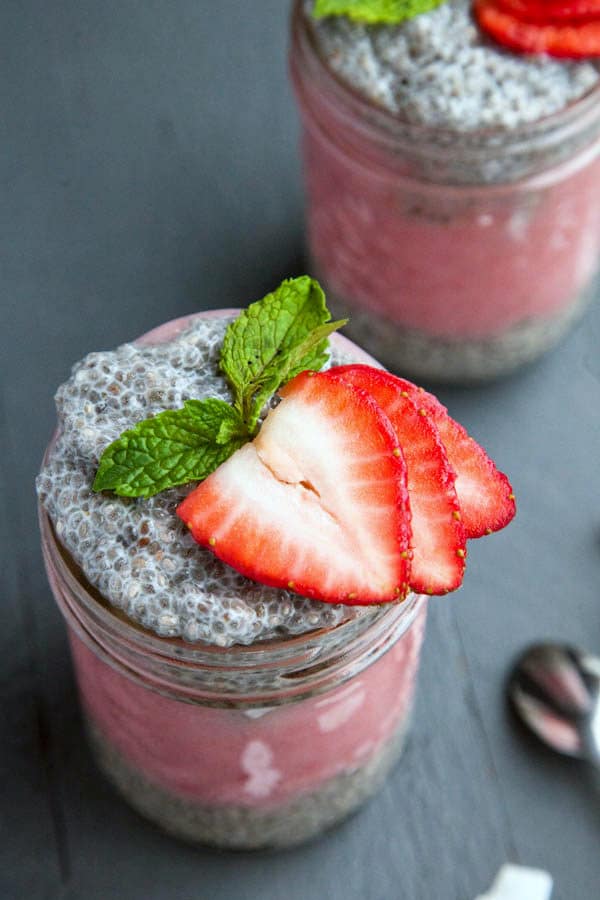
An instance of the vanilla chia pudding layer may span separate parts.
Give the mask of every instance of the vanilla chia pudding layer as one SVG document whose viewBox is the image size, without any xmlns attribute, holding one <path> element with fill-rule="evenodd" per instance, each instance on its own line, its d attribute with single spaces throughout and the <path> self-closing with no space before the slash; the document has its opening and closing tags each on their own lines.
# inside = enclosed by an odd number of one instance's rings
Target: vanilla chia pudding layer
<svg viewBox="0 0 600 900">
<path fill-rule="evenodd" d="M 185 525 L 175 514 L 176 507 L 189 492 L 191 485 L 171 489 L 148 499 L 128 499 L 108 493 L 94 493 L 91 488 L 103 449 L 137 422 L 164 410 L 181 408 L 187 399 L 215 397 L 231 401 L 228 386 L 218 367 L 219 353 L 226 327 L 236 316 L 232 315 L 215 318 L 197 318 L 172 340 L 155 344 L 126 343 L 115 350 L 91 353 L 73 367 L 70 379 L 60 386 L 55 397 L 58 421 L 57 433 L 37 480 L 38 495 L 59 540 L 91 584 L 113 608 L 157 635 L 227 647 L 333 627 L 348 619 L 376 615 L 376 610 L 320 603 L 248 580 L 196 543 Z M 341 364 L 357 360 L 351 344 L 333 337 L 330 363 Z"/>
<path fill-rule="evenodd" d="M 491 128 L 510 130 L 553 114 L 580 98 L 600 82 L 600 70 L 596 62 L 561 60 L 547 56 L 518 54 L 504 49 L 486 36 L 473 20 L 471 0 L 449 0 L 432 10 L 397 25 L 370 25 L 354 22 L 344 15 L 317 19 L 310 15 L 314 5 L 313 0 L 303 1 L 323 56 L 335 73 L 371 101 L 409 122 L 459 132 Z"/>
</svg>

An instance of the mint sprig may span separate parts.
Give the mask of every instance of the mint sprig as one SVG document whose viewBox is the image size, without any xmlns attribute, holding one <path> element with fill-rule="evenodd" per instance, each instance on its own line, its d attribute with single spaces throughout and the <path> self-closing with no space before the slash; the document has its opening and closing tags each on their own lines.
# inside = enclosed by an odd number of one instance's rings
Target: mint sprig
<svg viewBox="0 0 600 900">
<path fill-rule="evenodd" d="M 445 0 L 315 0 L 313 15 L 316 18 L 338 15 L 344 15 L 357 22 L 369 24 L 397 24 L 431 10 L 445 2 Z"/>
<path fill-rule="evenodd" d="M 320 369 L 327 360 L 327 336 L 343 325 L 342 321 L 329 323 L 330 315 L 325 302 L 325 296 L 318 282 L 307 276 L 284 281 L 277 289 L 261 300 L 251 304 L 226 331 L 221 354 L 221 367 L 229 382 L 234 396 L 234 407 L 253 434 L 263 405 L 278 387 L 305 369 Z"/>
<path fill-rule="evenodd" d="M 172 487 L 194 481 L 202 480 L 248 440 L 248 434 L 236 411 L 225 401 L 217 399 L 187 400 L 182 409 L 165 411 L 153 417 L 140 422 L 107 447 L 102 455 L 93 486 L 94 491 L 112 490 L 120 496 L 146 498 Z"/>
<path fill-rule="evenodd" d="M 331 322 L 322 289 L 314 279 L 303 276 L 284 281 L 276 290 L 251 305 L 227 328 L 221 350 L 220 365 L 231 387 L 234 404 L 215 398 L 185 401 L 183 409 L 165 411 L 138 423 L 106 448 L 102 454 L 93 485 L 93 491 L 111 490 L 121 496 L 147 498 L 171 487 L 204 479 L 238 449 L 255 436 L 261 411 L 266 401 L 283 384 L 305 369 L 320 369 L 327 360 L 327 337 L 347 320 Z"/>
</svg>

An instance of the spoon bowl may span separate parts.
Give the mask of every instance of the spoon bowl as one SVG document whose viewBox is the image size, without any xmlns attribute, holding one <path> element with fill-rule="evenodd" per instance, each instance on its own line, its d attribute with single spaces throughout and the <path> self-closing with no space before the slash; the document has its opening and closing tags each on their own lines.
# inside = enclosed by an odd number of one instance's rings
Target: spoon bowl
<svg viewBox="0 0 600 900">
<path fill-rule="evenodd" d="M 527 647 L 513 666 L 507 689 L 512 704 L 518 715 L 536 736 L 557 752 L 586 760 L 600 767 L 600 659 L 576 648 L 564 644 L 540 643 Z"/>
</svg>

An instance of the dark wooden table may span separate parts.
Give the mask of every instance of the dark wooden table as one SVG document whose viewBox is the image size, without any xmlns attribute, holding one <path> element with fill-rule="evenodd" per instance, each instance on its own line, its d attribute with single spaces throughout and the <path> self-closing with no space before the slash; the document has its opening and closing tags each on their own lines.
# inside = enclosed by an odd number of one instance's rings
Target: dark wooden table
<svg viewBox="0 0 600 900">
<path fill-rule="evenodd" d="M 547 868 L 557 880 L 553 900 L 593 900 L 600 895 L 600 799 L 586 770 L 549 753 L 515 725 L 504 706 L 503 683 L 512 658 L 527 642 L 541 637 L 565 639 L 600 651 L 600 505 L 598 492 L 600 449 L 600 308 L 596 306 L 554 354 L 515 378 L 480 390 L 441 390 L 442 398 L 512 477 L 519 501 L 518 519 L 503 533 L 472 547 L 466 584 L 459 594 L 432 602 L 414 726 L 406 754 L 382 793 L 350 822 L 307 847 L 275 855 L 232 855 L 192 849 L 168 839 L 129 810 L 96 772 L 85 744 L 62 623 L 50 596 L 40 558 L 32 482 L 54 420 L 52 396 L 73 362 L 89 351 L 114 346 L 169 318 L 202 308 L 243 305 L 273 287 L 282 277 L 302 272 L 302 196 L 297 146 L 298 124 L 286 74 L 287 4 L 277 0 L 259 2 L 160 0 L 5 0 L 0 6 L 1 307 L 0 520 L 2 535 L 0 666 L 2 697 L 0 896 L 3 900 L 189 900 L 194 897 L 215 900 L 473 900 L 505 860 Z"/>
</svg>

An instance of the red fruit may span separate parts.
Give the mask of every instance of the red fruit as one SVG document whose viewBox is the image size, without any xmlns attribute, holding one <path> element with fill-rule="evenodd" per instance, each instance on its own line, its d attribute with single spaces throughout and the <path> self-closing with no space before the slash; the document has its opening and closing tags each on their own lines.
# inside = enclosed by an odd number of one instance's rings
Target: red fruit
<svg viewBox="0 0 600 900">
<path fill-rule="evenodd" d="M 514 493 L 506 475 L 500 472 L 481 446 L 472 438 L 462 426 L 448 415 L 448 411 L 435 396 L 403 379 L 398 379 L 414 401 L 425 410 L 437 427 L 448 456 L 449 461 L 457 476 L 455 484 L 463 521 L 468 538 L 476 538 L 504 528 L 512 519 L 516 511 Z"/>
<path fill-rule="evenodd" d="M 517 17 L 523 20 L 549 24 L 553 22 L 564 23 L 569 20 L 573 22 L 600 17 L 600 0 L 498 0 L 498 6 Z"/>
<path fill-rule="evenodd" d="M 296 377 L 281 391 L 282 401 L 269 413 L 256 439 L 232 455 L 180 504 L 177 513 L 190 528 L 195 539 L 244 575 L 271 586 L 288 589 L 313 599 L 354 604 L 370 604 L 402 599 L 408 591 L 409 572 L 410 518 L 405 466 L 391 423 L 370 396 L 361 390 L 323 374 L 304 373 Z"/>
<path fill-rule="evenodd" d="M 467 538 L 476 538 L 505 527 L 516 513 L 514 495 L 506 475 L 499 471 L 480 445 L 470 436 L 462 426 L 449 416 L 447 410 L 436 397 L 406 380 L 387 372 L 387 377 L 393 380 L 428 417 L 437 428 L 451 466 L 456 474 L 455 487 Z"/>
<path fill-rule="evenodd" d="M 406 462 L 410 504 L 412 515 L 412 556 L 410 587 L 418 593 L 439 594 L 454 590 L 462 583 L 466 557 L 466 536 L 455 488 L 455 474 L 450 465 L 437 428 L 429 416 L 422 416 L 417 407 L 393 376 L 384 371 L 363 365 L 351 365 L 334 368 L 329 374 L 367 391 L 385 412 L 394 428 Z"/>
<path fill-rule="evenodd" d="M 501 44 L 518 51 L 536 54 L 544 53 L 563 58 L 581 58 L 600 55 L 600 17 L 588 21 L 568 20 L 564 25 L 557 22 L 541 23 L 524 20 L 509 11 L 502 5 L 501 0 L 474 0 L 474 13 L 480 27 Z"/>
</svg>

